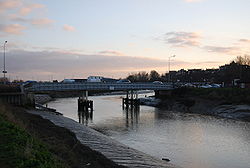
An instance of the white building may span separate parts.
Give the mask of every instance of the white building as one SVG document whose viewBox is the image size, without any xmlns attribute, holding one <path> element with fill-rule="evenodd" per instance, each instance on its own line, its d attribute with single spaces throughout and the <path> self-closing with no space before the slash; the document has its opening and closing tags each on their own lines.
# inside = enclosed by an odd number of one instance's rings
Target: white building
<svg viewBox="0 0 250 168">
<path fill-rule="evenodd" d="M 87 78 L 87 82 L 102 82 L 103 78 L 104 77 L 98 76 L 90 76 Z"/>
</svg>

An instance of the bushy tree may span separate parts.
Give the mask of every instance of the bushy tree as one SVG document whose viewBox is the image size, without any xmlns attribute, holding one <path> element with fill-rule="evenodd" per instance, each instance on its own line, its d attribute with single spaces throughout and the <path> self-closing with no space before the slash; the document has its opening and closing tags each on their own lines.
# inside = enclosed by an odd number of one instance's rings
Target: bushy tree
<svg viewBox="0 0 250 168">
<path fill-rule="evenodd" d="M 160 80 L 160 74 L 156 71 L 155 70 L 151 70 L 149 77 L 150 82 L 151 81 L 155 81 Z"/>
<path fill-rule="evenodd" d="M 145 82 L 149 81 L 149 76 L 147 72 L 143 71 L 142 72 L 134 73 L 129 75 L 129 76 L 126 78 L 132 82 Z"/>
</svg>

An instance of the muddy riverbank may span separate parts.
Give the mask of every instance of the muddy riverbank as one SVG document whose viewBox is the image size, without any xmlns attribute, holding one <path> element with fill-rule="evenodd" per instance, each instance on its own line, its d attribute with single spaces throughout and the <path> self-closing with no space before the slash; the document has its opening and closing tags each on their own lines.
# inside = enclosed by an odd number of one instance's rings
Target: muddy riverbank
<svg viewBox="0 0 250 168">
<path fill-rule="evenodd" d="M 249 90 L 235 89 L 236 88 L 230 89 L 200 89 L 180 88 L 182 89 L 177 89 L 169 93 L 168 95 L 160 96 L 160 103 L 158 103 L 157 107 L 173 111 L 193 113 L 203 114 L 207 115 L 211 115 L 245 121 L 250 121 L 250 101 Z"/>
</svg>

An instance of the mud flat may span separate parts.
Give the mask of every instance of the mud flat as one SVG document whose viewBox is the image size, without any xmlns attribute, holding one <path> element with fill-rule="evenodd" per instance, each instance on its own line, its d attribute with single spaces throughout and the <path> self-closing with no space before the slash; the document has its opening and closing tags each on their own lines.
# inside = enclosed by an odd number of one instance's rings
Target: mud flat
<svg viewBox="0 0 250 168">
<path fill-rule="evenodd" d="M 209 89 L 187 88 L 180 88 L 168 93 L 168 95 L 160 96 L 160 102 L 156 107 L 167 109 L 173 111 L 194 113 L 217 116 L 222 117 L 239 120 L 246 121 L 250 121 L 250 89 L 229 88 Z"/>
</svg>

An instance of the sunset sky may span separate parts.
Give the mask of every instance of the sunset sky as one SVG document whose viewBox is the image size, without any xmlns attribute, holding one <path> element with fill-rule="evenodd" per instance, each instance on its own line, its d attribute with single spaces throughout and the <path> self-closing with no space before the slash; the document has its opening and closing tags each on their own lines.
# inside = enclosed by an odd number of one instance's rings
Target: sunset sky
<svg viewBox="0 0 250 168">
<path fill-rule="evenodd" d="M 250 54 L 250 0 L 0 0 L 0 26 L 1 52 L 3 54 L 3 44 L 7 39 L 6 50 L 6 68 L 11 79 L 44 80 L 71 78 L 85 78 L 91 75 L 98 75 L 117 78 L 126 76 L 132 72 L 156 70 L 161 73 L 168 71 L 168 60 L 170 55 L 177 55 L 171 59 L 171 70 L 198 68 L 218 68 L 218 66 L 229 62 L 239 55 Z M 3 55 L 0 60 L 1 72 L 3 68 Z"/>
</svg>

